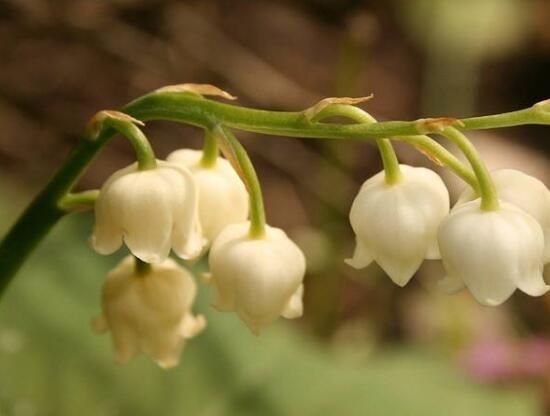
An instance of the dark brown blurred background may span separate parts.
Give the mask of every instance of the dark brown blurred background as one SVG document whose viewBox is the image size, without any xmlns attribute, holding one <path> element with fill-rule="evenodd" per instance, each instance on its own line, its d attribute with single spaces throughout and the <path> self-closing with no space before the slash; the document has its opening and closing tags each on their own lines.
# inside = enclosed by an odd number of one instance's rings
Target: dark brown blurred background
<svg viewBox="0 0 550 416">
<path fill-rule="evenodd" d="M 326 96 L 376 96 L 363 107 L 380 119 L 405 119 L 445 115 L 460 117 L 518 109 L 550 97 L 550 2 L 546 0 L 395 0 L 387 1 L 345 0 L 259 1 L 235 0 L 179 1 L 169 0 L 0 0 L 0 175 L 4 184 L 36 191 L 63 161 L 90 117 L 100 109 L 114 109 L 140 95 L 165 85 L 187 82 L 214 84 L 239 97 L 237 104 L 269 109 L 302 110 Z M 406 289 L 397 289 L 375 266 L 358 273 L 341 262 L 353 249 L 353 236 L 347 221 L 349 206 L 362 181 L 382 168 L 376 150 L 368 144 L 292 139 L 240 134 L 256 165 L 264 188 L 269 223 L 287 229 L 306 251 L 309 265 L 305 317 L 297 328 L 324 343 L 361 343 L 370 347 L 395 343 L 436 345 L 456 357 L 481 340 L 509 340 L 515 346 L 526 340 L 546 340 L 550 335 L 549 298 L 532 299 L 518 293 L 506 306 L 490 312 L 473 304 L 467 293 L 450 297 L 433 293 L 430 275 L 442 272 L 425 269 Z M 491 167 L 518 167 L 549 183 L 550 128 L 533 126 L 472 135 Z M 200 131 L 179 125 L 151 121 L 145 129 L 160 157 L 179 147 L 200 147 Z M 104 150 L 80 184 L 81 189 L 97 187 L 111 172 L 133 161 L 131 149 L 124 140 L 117 140 Z M 428 161 L 414 149 L 398 145 L 402 162 L 430 166 Z M 550 379 L 550 364 L 534 375 L 520 377 L 546 385 Z M 454 179 L 445 174 L 453 193 L 460 189 Z M 543 359 L 550 362 L 550 347 L 543 347 Z"/>
</svg>

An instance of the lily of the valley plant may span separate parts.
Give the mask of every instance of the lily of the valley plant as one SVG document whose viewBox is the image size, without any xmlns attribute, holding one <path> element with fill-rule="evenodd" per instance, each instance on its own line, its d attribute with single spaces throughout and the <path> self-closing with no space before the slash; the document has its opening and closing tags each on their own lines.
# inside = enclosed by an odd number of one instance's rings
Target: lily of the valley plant
<svg viewBox="0 0 550 416">
<path fill-rule="evenodd" d="M 468 287 L 474 298 L 484 305 L 500 305 L 517 289 L 535 297 L 549 291 L 542 275 L 544 264 L 550 262 L 550 191 L 541 181 L 516 170 L 499 170 L 490 174 L 464 131 L 527 124 L 550 124 L 550 101 L 543 102 L 519 111 L 465 119 L 440 118 L 401 122 L 379 122 L 355 105 L 369 98 L 328 98 L 301 112 L 276 112 L 239 107 L 204 98 L 207 94 L 233 100 L 233 96 L 210 85 L 186 84 L 162 88 L 133 101 L 118 111 L 101 111 L 92 118 L 76 148 L 56 174 L 15 223 L 0 244 L 0 294 L 7 286 L 21 265 L 46 234 L 66 213 L 95 209 L 95 225 L 90 237 L 90 246 L 100 254 L 113 254 L 125 244 L 130 254 L 107 275 L 102 294 L 101 311 L 93 321 L 95 331 L 110 333 L 117 361 L 124 363 L 140 352 L 147 354 L 164 369 L 177 365 L 184 345 L 206 328 L 206 320 L 193 304 L 199 287 L 192 273 L 169 255 L 192 261 L 208 255 L 209 271 L 202 276 L 212 295 L 212 305 L 220 312 L 235 313 L 254 334 L 258 334 L 280 316 L 291 320 L 302 316 L 306 260 L 300 248 L 281 229 L 267 225 L 260 185 L 251 161 L 232 131 L 239 130 L 280 136 L 374 141 L 379 149 L 385 170 L 365 181 L 351 205 L 350 220 L 357 246 L 346 263 L 359 270 L 376 261 L 396 284 L 403 286 L 412 279 L 424 259 L 441 259 L 447 275 L 441 277 L 440 288 L 450 293 Z M 99 190 L 71 192 L 91 161 L 117 132 L 129 140 L 135 150 L 136 162 L 113 173 Z M 140 128 L 146 120 L 168 120 L 192 125 L 205 130 L 203 150 L 177 149 L 164 160 L 158 160 L 150 143 Z M 452 209 L 447 188 L 439 176 L 429 169 L 399 164 L 390 140 L 408 142 L 438 164 L 448 167 L 468 185 Z M 456 144 L 468 161 L 467 166 L 429 136 L 433 133 L 444 136 Z M 322 120 L 336 116 L 347 118 L 352 122 L 336 123 Z"/>
</svg>

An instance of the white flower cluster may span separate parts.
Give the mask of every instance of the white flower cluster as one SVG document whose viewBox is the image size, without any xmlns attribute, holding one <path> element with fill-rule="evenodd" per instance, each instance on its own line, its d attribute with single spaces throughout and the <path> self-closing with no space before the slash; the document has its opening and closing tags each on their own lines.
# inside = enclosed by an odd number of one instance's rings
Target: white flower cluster
<svg viewBox="0 0 550 416">
<path fill-rule="evenodd" d="M 169 368 L 178 364 L 180 353 L 187 339 L 191 338 L 200 332 L 205 327 L 206 321 L 202 315 L 193 316 L 191 309 L 198 289 L 191 274 L 179 266 L 175 261 L 168 259 L 154 265 L 152 272 L 142 275 L 136 274 L 133 256 L 127 256 L 117 267 L 110 272 L 104 285 L 102 299 L 103 313 L 93 321 L 93 328 L 100 333 L 110 329 L 118 363 L 124 363 L 140 352 L 149 353 L 162 368 Z"/>
<path fill-rule="evenodd" d="M 191 310 L 197 289 L 191 274 L 167 257 L 171 250 L 182 259 L 196 259 L 211 247 L 209 258 L 210 273 L 208 279 L 214 290 L 214 306 L 221 311 L 234 311 L 255 334 L 278 317 L 296 318 L 302 315 L 303 280 L 305 273 L 305 258 L 301 251 L 282 230 L 267 226 L 264 236 L 250 237 L 248 230 L 249 197 L 244 184 L 226 159 L 219 158 L 212 164 L 202 165 L 202 151 L 179 150 L 168 156 L 167 161 L 157 161 L 157 168 L 140 171 L 135 164 L 114 173 L 104 184 L 95 205 L 96 222 L 91 241 L 92 247 L 101 254 L 112 254 L 125 243 L 133 256 L 151 265 L 145 272 L 140 272 L 130 256 L 109 274 L 103 289 L 102 314 L 93 321 L 97 331 L 110 331 L 118 362 L 125 362 L 139 352 L 148 353 L 162 367 L 171 367 L 177 364 L 185 341 L 200 332 L 205 327 L 205 318 L 193 316 Z"/>
<path fill-rule="evenodd" d="M 541 181 L 522 172 L 508 169 L 495 171 L 492 175 L 500 200 L 500 208 L 490 211 L 482 210 L 480 200 L 472 190 L 465 190 L 449 213 L 449 195 L 440 177 L 428 169 L 401 165 L 401 179 L 393 184 L 386 183 L 383 172 L 367 180 L 354 200 L 350 214 L 350 221 L 356 236 L 356 247 L 353 257 L 346 262 L 357 269 L 364 268 L 375 260 L 397 285 L 403 286 L 412 278 L 424 259 L 441 259 L 447 274 L 440 283 L 441 287 L 449 291 L 461 290 L 465 285 L 480 304 L 498 306 L 510 297 L 516 288 L 532 296 L 541 296 L 549 290 L 542 276 L 544 264 L 550 262 L 550 192 Z"/>
<path fill-rule="evenodd" d="M 306 267 L 304 255 L 282 230 L 266 225 L 260 236 L 252 235 L 249 221 L 249 196 L 243 183 L 228 161 L 219 157 L 212 163 L 204 163 L 202 151 L 186 150 L 175 151 L 164 161 L 157 161 L 156 167 L 142 170 L 135 164 L 114 173 L 101 188 L 96 204 L 96 223 L 90 244 L 101 254 L 113 253 L 125 243 L 133 256 L 126 257 L 108 276 L 103 289 L 102 314 L 94 320 L 94 328 L 101 332 L 110 331 L 118 362 L 125 362 L 140 352 L 148 354 L 163 368 L 177 365 L 185 341 L 202 331 L 206 323 L 204 317 L 193 315 L 192 310 L 197 288 L 191 274 L 168 257 L 171 250 L 182 259 L 196 259 L 209 250 L 209 273 L 204 274 L 214 293 L 213 307 L 221 311 L 235 312 L 255 335 L 280 316 L 290 319 L 302 316 L 303 281 Z M 500 305 L 518 288 L 531 296 L 540 296 L 549 290 L 543 279 L 543 265 L 550 262 L 550 191 L 537 179 L 516 170 L 493 171 L 492 177 L 500 200 L 496 209 L 486 210 L 474 190 L 465 190 L 451 210 L 447 188 L 438 175 L 429 169 L 400 165 L 400 175 L 397 181 L 388 182 L 383 171 L 372 177 L 363 184 L 351 207 L 350 221 L 356 236 L 356 248 L 353 257 L 345 262 L 360 270 L 376 260 L 396 284 L 403 286 L 408 283 L 425 259 L 441 259 L 447 274 L 439 281 L 442 289 L 451 292 L 467 287 L 478 301 L 485 305 Z"/>
</svg>

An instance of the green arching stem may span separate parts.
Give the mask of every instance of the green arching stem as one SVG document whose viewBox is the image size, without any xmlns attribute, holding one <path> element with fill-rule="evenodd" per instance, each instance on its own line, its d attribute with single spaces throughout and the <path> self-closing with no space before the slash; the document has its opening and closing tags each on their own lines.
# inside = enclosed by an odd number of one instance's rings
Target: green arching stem
<svg viewBox="0 0 550 416">
<path fill-rule="evenodd" d="M 460 130 L 475 130 L 509 127 L 531 124 L 550 125 L 550 100 L 546 100 L 524 109 L 492 115 L 481 116 L 462 119 L 463 126 Z"/>
<path fill-rule="evenodd" d="M 412 136 L 401 136 L 395 137 L 395 139 L 415 146 L 423 150 L 428 155 L 442 164 L 448 167 L 458 176 L 476 190 L 478 189 L 477 180 L 475 174 L 451 153 L 436 141 L 426 135 L 414 135 Z M 334 104 L 326 107 L 315 116 L 313 121 L 318 121 L 324 118 L 336 116 L 343 116 L 368 123 L 377 121 L 366 112 L 359 108 L 354 106 L 338 104 Z M 391 153 L 385 152 L 390 157 L 395 156 L 395 152 L 391 148 Z M 397 157 L 393 163 L 397 163 Z M 381 150 L 382 157 L 385 157 Z M 380 139 L 376 141 L 380 144 Z"/>
<path fill-rule="evenodd" d="M 219 155 L 219 150 L 217 140 L 210 129 L 205 129 L 203 152 L 203 155 L 200 162 L 201 166 L 205 168 L 209 168 L 215 166 Z"/>
<path fill-rule="evenodd" d="M 123 112 L 141 120 L 169 120 L 210 129 L 220 124 L 234 129 L 282 136 L 338 139 L 367 140 L 387 137 L 426 134 L 425 126 L 415 121 L 395 121 L 365 124 L 310 123 L 302 112 L 277 112 L 238 107 L 198 97 L 194 94 L 173 92 L 154 92 L 135 100 L 122 108 Z M 57 222 L 67 213 L 59 207 L 60 201 L 70 192 L 92 160 L 114 135 L 115 129 L 100 129 L 98 136 L 91 139 L 85 135 L 46 186 L 35 198 L 0 242 L 0 296 L 27 257 Z M 484 129 L 530 124 L 550 125 L 550 114 L 549 103 L 538 103 L 529 108 L 508 113 L 463 119 L 463 130 Z M 434 151 L 437 158 L 451 166 L 442 155 Z"/>
<path fill-rule="evenodd" d="M 154 169 L 157 165 L 155 154 L 148 140 L 141 130 L 131 121 L 113 117 L 107 117 L 104 122 L 104 126 L 113 128 L 127 138 L 130 142 L 135 152 L 139 170 L 145 170 Z"/>
<path fill-rule="evenodd" d="M 250 225 L 249 236 L 252 238 L 262 238 L 265 234 L 266 218 L 261 187 L 256 172 L 250 159 L 246 151 L 230 130 L 223 127 L 219 126 L 214 130 L 216 135 L 222 143 L 222 149 L 226 155 L 227 159 L 232 163 L 243 180 L 249 193 L 250 203 Z"/>
<path fill-rule="evenodd" d="M 142 97 L 130 103 L 121 110 L 126 113 L 141 120 L 166 120 L 184 123 L 203 128 L 212 128 L 219 124 L 238 130 L 281 136 L 326 139 L 370 140 L 388 137 L 424 134 L 439 130 L 426 131 L 428 126 L 418 121 L 392 121 L 367 124 L 311 123 L 302 111 L 296 112 L 268 111 L 242 107 L 208 100 L 189 93 L 167 92 L 155 92 Z M 527 109 L 496 115 L 459 120 L 465 124 L 462 130 L 493 128 L 526 124 L 537 124 L 550 125 L 550 111 L 543 111 L 536 105 Z"/>
<path fill-rule="evenodd" d="M 92 209 L 99 195 L 100 190 L 90 190 L 77 193 L 68 193 L 60 200 L 58 205 L 60 209 L 66 212 L 71 212 L 81 210 Z"/>
<path fill-rule="evenodd" d="M 60 219 L 67 213 L 60 205 L 63 200 L 76 184 L 87 168 L 101 150 L 116 133 L 115 128 L 103 128 L 108 118 L 102 118 L 96 131 L 87 131 L 63 164 L 43 189 L 23 212 L 0 242 L 0 297 L 4 292 L 6 288 L 29 255 Z"/>
<path fill-rule="evenodd" d="M 394 149 L 389 139 L 377 139 L 376 142 L 382 159 L 385 175 L 385 180 L 388 185 L 398 183 L 401 177 L 401 172 L 398 159 Z M 338 104 L 334 104 L 327 107 L 314 117 L 312 121 L 321 121 L 322 118 L 336 116 L 345 117 L 353 120 L 359 123 L 375 123 L 378 121 L 368 113 L 361 109 L 352 105 Z"/>
<path fill-rule="evenodd" d="M 386 184 L 391 185 L 398 183 L 402 177 L 398 159 L 394 149 L 389 139 L 377 139 L 377 144 L 382 161 L 384 169 L 385 175 L 385 180 Z"/>
<path fill-rule="evenodd" d="M 35 198 L 18 219 L 0 243 L 0 295 L 4 292 L 10 281 L 29 255 L 51 229 L 66 213 L 58 204 L 73 187 L 81 176 L 86 168 L 109 139 L 115 133 L 112 129 L 109 133 L 103 133 L 94 140 L 81 140 L 65 162 L 46 186 Z"/>
<path fill-rule="evenodd" d="M 478 182 L 476 176 L 472 170 L 466 166 L 443 146 L 428 136 L 424 135 L 413 135 L 409 136 L 399 136 L 395 139 L 413 145 L 424 151 L 430 157 L 435 159 L 437 164 L 441 164 L 451 169 L 452 172 L 462 179 L 475 190 L 478 191 Z"/>
<path fill-rule="evenodd" d="M 134 256 L 135 264 L 135 271 L 136 275 L 140 276 L 144 276 L 148 274 L 152 271 L 152 265 L 149 263 L 143 261 L 137 257 Z"/>
<path fill-rule="evenodd" d="M 476 149 L 463 133 L 453 127 L 447 127 L 443 129 L 442 134 L 458 146 L 470 163 L 478 181 L 479 187 L 479 193 L 481 197 L 481 209 L 485 211 L 491 211 L 499 209 L 499 201 L 495 185 L 487 168 Z"/>
</svg>

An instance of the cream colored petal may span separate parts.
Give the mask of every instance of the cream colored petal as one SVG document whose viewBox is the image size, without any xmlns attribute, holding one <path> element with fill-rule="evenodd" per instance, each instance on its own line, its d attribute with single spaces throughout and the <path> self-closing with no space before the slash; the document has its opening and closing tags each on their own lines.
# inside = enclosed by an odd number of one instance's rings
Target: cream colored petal
<svg viewBox="0 0 550 416">
<path fill-rule="evenodd" d="M 513 277 L 514 281 L 518 289 L 531 296 L 540 296 L 546 293 L 550 288 L 545 282 L 543 277 L 544 257 L 545 243 L 544 234 L 539 222 L 533 217 L 529 215 L 524 215 L 522 210 L 521 215 L 516 215 L 514 219 L 508 218 L 508 224 L 516 226 L 514 236 L 520 243 L 518 250 L 525 266 L 517 269 Z M 521 240 L 527 240 L 526 242 Z"/>
<path fill-rule="evenodd" d="M 358 259 L 363 257 L 364 261 L 354 263 L 358 265 L 366 265 L 369 257 L 373 257 L 398 285 L 405 285 L 415 273 L 425 257 L 437 258 L 436 242 L 437 228 L 449 210 L 449 197 L 446 187 L 437 174 L 427 169 L 401 165 L 403 179 L 396 184 L 390 185 L 386 184 L 383 173 L 378 174 L 366 181 L 354 201 L 350 213 L 350 221 L 358 240 L 362 242 L 363 247 L 357 245 Z"/>
<path fill-rule="evenodd" d="M 194 337 L 204 326 L 204 318 L 192 316 L 190 311 L 196 294 L 196 285 L 190 273 L 183 269 L 170 258 L 159 264 L 153 264 L 149 274 L 136 276 L 134 256 L 127 256 L 118 266 L 109 273 L 102 292 L 103 296 L 102 302 L 105 322 L 98 320 L 99 329 L 109 327 L 118 362 L 126 362 L 139 352 L 149 354 L 163 369 L 177 365 L 186 337 Z"/>
<path fill-rule="evenodd" d="M 490 274 L 482 278 L 472 278 L 467 280 L 466 284 L 474 297 L 480 304 L 488 306 L 497 306 L 503 303 L 512 295 L 516 288 L 515 283 L 491 274 Z"/>
<path fill-rule="evenodd" d="M 412 278 L 422 263 L 424 257 L 420 255 L 415 258 L 413 257 L 407 259 L 394 256 L 391 257 L 380 254 L 376 256 L 376 261 L 380 266 L 397 285 L 404 287 Z"/>
<path fill-rule="evenodd" d="M 147 347 L 144 347 L 144 351 L 150 355 L 159 366 L 164 369 L 168 369 L 176 367 L 179 363 L 180 359 L 180 355 L 186 342 L 175 331 L 161 331 L 156 336 L 146 340 Z"/>
<path fill-rule="evenodd" d="M 100 220 L 96 220 L 96 224 L 92 235 L 89 241 L 92 248 L 98 253 L 104 255 L 108 255 L 113 253 L 121 247 L 123 240 L 123 234 L 121 229 L 114 223 L 102 219 Z"/>
<path fill-rule="evenodd" d="M 528 293 L 539 295 L 546 290 L 540 275 L 544 242 L 541 227 L 530 215 L 510 204 L 502 202 L 498 211 L 484 212 L 479 209 L 479 199 L 465 204 L 453 210 L 453 212 L 442 224 L 439 231 L 439 242 L 444 264 L 448 274 L 463 280 L 476 299 L 484 305 L 495 306 L 505 301 L 519 285 Z"/>
<path fill-rule="evenodd" d="M 199 220 L 198 203 L 198 190 L 191 173 L 185 168 L 173 163 L 167 164 L 174 169 L 178 169 L 181 175 L 179 178 L 182 192 L 173 208 L 174 216 L 174 225 L 172 243 L 172 247 L 174 251 L 180 258 L 187 259 L 193 259 L 201 255 L 206 242 L 203 236 Z"/>
<path fill-rule="evenodd" d="M 176 223 L 173 234 L 172 245 L 174 251 L 181 259 L 188 260 L 196 260 L 202 253 L 207 244 L 207 240 L 203 236 L 199 221 L 196 217 L 185 221 L 189 221 L 183 227 L 180 222 Z"/>
<path fill-rule="evenodd" d="M 262 240 L 250 240 L 248 245 L 244 244 L 240 246 L 240 250 L 236 250 L 233 254 L 237 257 L 247 258 L 245 264 L 241 263 L 239 269 L 243 270 L 246 266 L 255 272 L 250 277 L 243 274 L 237 284 L 237 294 L 239 301 L 237 305 L 237 311 L 243 320 L 248 321 L 248 326 L 257 331 L 261 328 L 267 326 L 281 314 L 291 298 L 299 289 L 305 273 L 305 258 L 299 248 L 280 230 L 269 227 L 266 232 L 266 238 Z"/>
<path fill-rule="evenodd" d="M 206 325 L 206 318 L 202 315 L 193 316 L 193 315 L 189 313 L 185 315 L 185 316 L 180 325 L 180 332 L 183 337 L 187 339 L 191 338 L 197 335 L 205 329 Z"/>
<path fill-rule="evenodd" d="M 516 282 L 517 287 L 522 291 L 527 294 L 531 296 L 541 296 L 545 294 L 550 288 L 545 282 L 541 270 L 541 272 L 533 274 L 520 277 Z"/>
<path fill-rule="evenodd" d="M 202 157 L 202 152 L 188 149 L 182 149 L 174 152 L 168 156 L 167 160 L 178 163 L 188 168 L 191 172 L 197 185 L 199 194 L 199 216 L 202 232 L 210 243 L 227 225 L 245 222 L 248 216 L 249 204 L 248 194 L 244 185 L 239 177 L 227 160 L 219 157 L 213 166 L 205 167 L 200 164 Z"/>
<path fill-rule="evenodd" d="M 122 230 L 126 244 L 132 253 L 146 262 L 158 262 L 166 258 L 170 248 L 170 239 L 173 220 L 171 209 L 171 192 L 162 179 L 159 168 L 150 170 L 133 172 L 121 176 L 107 184 L 102 192 L 98 201 L 100 207 L 104 205 L 108 211 L 110 220 Z M 97 210 L 99 221 L 101 210 Z"/>
<path fill-rule="evenodd" d="M 199 150 L 189 149 L 178 149 L 169 154 L 166 158 L 166 162 L 181 164 L 192 171 L 199 166 L 201 161 L 203 152 Z"/>
<path fill-rule="evenodd" d="M 212 278 L 210 282 L 212 284 L 214 292 L 214 298 L 212 304 L 213 307 L 222 312 L 231 312 L 236 310 L 235 303 L 236 292 L 234 279 L 230 276 L 224 277 L 218 280 L 213 274 L 211 274 Z M 212 259 L 210 268 L 215 267 L 217 270 L 217 266 L 212 266 Z"/>
<path fill-rule="evenodd" d="M 180 361 L 180 355 L 181 351 L 173 352 L 175 351 L 168 351 L 161 354 L 155 354 L 153 357 L 158 366 L 166 370 L 173 368 L 178 366 Z"/>
<path fill-rule="evenodd" d="M 441 256 L 438 243 L 436 238 L 434 238 L 431 243 L 431 244 L 428 245 L 428 247 L 427 251 L 425 255 L 425 259 L 430 260 L 440 260 Z"/>
<path fill-rule="evenodd" d="M 246 221 L 249 209 L 249 199 L 248 194 L 245 188 L 237 174 L 233 172 L 232 175 L 224 175 L 221 169 L 211 170 L 203 169 L 195 172 L 195 176 L 199 190 L 200 195 L 199 200 L 199 215 L 201 226 L 206 237 L 210 242 L 228 225 Z"/>
<path fill-rule="evenodd" d="M 442 254 L 443 265 L 451 282 L 463 281 L 476 300 L 482 305 L 491 306 L 499 305 L 509 298 L 516 289 L 516 285 L 507 275 L 508 264 L 504 264 L 500 261 L 498 251 L 491 250 L 491 239 L 477 221 L 468 222 L 463 224 L 453 223 L 449 220 L 443 223 L 440 230 L 440 247 Z M 449 230 L 453 226 L 460 229 Z"/>
<path fill-rule="evenodd" d="M 510 169 L 501 169 L 495 171 L 491 174 L 501 200 L 508 202 L 520 208 L 529 214 L 537 220 L 542 228 L 545 236 L 545 262 L 550 262 L 550 192 L 543 182 L 536 178 L 518 170 Z M 470 189 L 466 189 L 460 196 L 458 200 L 457 205 L 476 199 L 478 196 Z"/>
<path fill-rule="evenodd" d="M 293 294 L 283 310 L 281 316 L 287 319 L 293 319 L 301 317 L 303 314 L 303 296 L 304 286 L 305 285 L 301 284 L 294 294 Z"/>
<path fill-rule="evenodd" d="M 214 298 L 212 306 L 221 311 L 235 311 L 237 280 L 237 273 L 233 272 L 233 267 L 230 271 L 225 265 L 232 260 L 229 253 L 232 247 L 240 240 L 244 239 L 247 234 L 249 227 L 249 223 L 242 223 L 244 224 L 232 225 L 226 228 L 214 241 L 209 254 L 210 283 L 212 284 L 214 292 Z"/>
<path fill-rule="evenodd" d="M 100 194 L 95 204 L 95 221 L 94 230 L 90 239 L 90 243 L 93 249 L 100 254 L 108 255 L 113 253 L 121 247 L 123 240 L 123 231 L 117 217 L 116 212 L 118 209 L 118 201 L 106 196 L 113 184 L 121 178 L 136 171 L 137 169 L 137 164 L 133 164 L 125 168 L 119 170 L 109 177 L 100 190 Z"/>
<path fill-rule="evenodd" d="M 280 316 L 294 294 L 302 283 L 305 270 L 305 258 L 297 246 L 279 229 L 267 227 L 265 237 L 258 239 L 250 239 L 248 235 L 248 224 L 229 225 L 214 242 L 210 254 L 209 260 L 217 295 L 216 306 L 220 307 L 221 302 L 232 303 L 232 307 L 255 335 L 264 327 Z"/>
<path fill-rule="evenodd" d="M 116 361 L 121 364 L 125 364 L 139 352 L 138 347 L 138 342 L 132 329 L 126 328 L 122 325 L 111 325 L 111 337 L 115 353 Z"/>
<path fill-rule="evenodd" d="M 211 248 L 211 252 L 218 250 L 223 250 L 223 247 L 227 245 L 232 243 L 237 240 L 242 240 L 246 239 L 250 226 L 250 222 L 247 221 L 240 224 L 233 224 L 225 228 L 222 233 L 216 237 Z"/>
<path fill-rule="evenodd" d="M 170 251 L 173 225 L 174 221 L 172 210 L 172 200 L 171 189 L 156 174 L 146 175 L 151 171 L 145 171 L 131 184 L 126 184 L 128 194 L 121 209 L 120 214 L 125 233 L 125 242 L 129 249 L 135 256 L 148 263 L 159 263 L 167 258 Z"/>
<path fill-rule="evenodd" d="M 105 194 L 100 194 L 95 206 L 95 223 L 93 233 L 89 240 L 93 249 L 100 254 L 107 255 L 111 254 L 118 250 L 121 246 L 123 241 L 123 232 L 119 224 L 113 214 L 113 210 L 118 208 L 109 198 L 105 198 Z"/>
<path fill-rule="evenodd" d="M 374 256 L 370 253 L 367 247 L 358 239 L 356 239 L 356 246 L 354 252 L 353 257 L 344 260 L 345 263 L 356 269 L 361 269 L 366 267 L 374 260 Z"/>
</svg>

